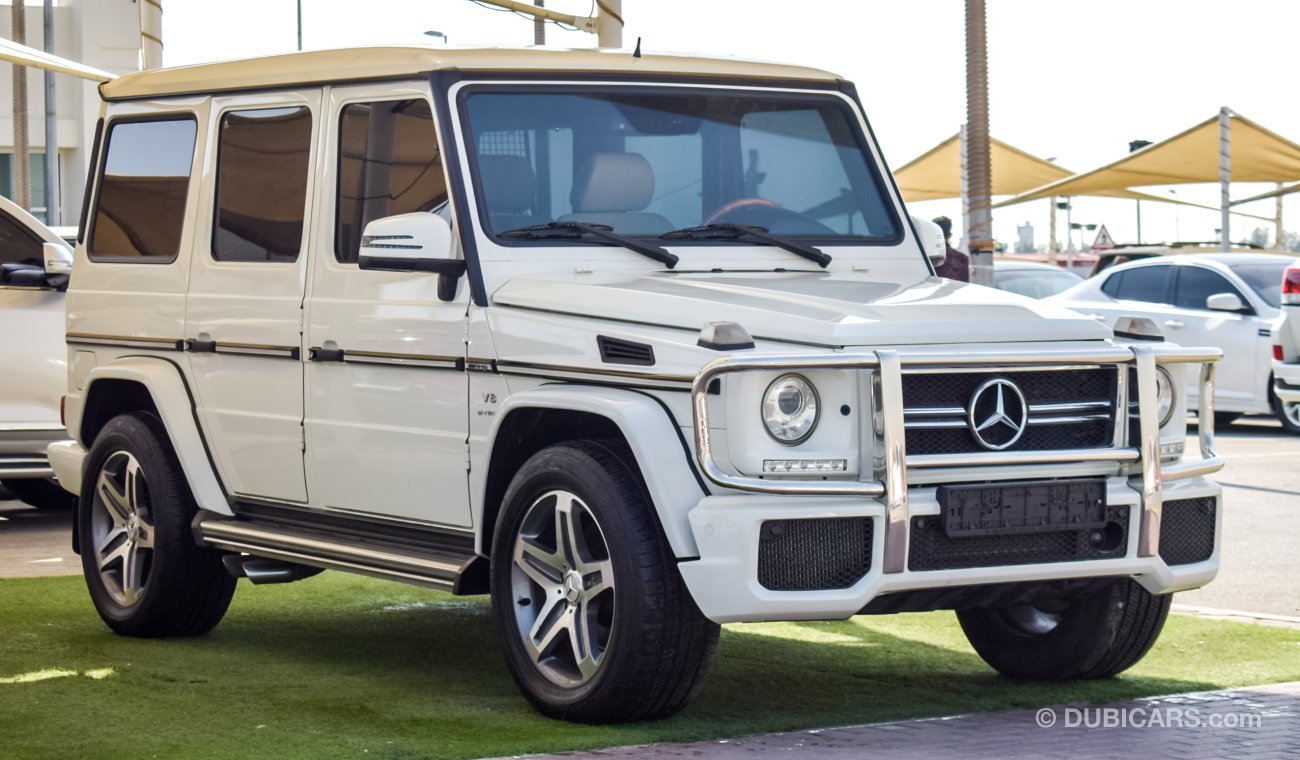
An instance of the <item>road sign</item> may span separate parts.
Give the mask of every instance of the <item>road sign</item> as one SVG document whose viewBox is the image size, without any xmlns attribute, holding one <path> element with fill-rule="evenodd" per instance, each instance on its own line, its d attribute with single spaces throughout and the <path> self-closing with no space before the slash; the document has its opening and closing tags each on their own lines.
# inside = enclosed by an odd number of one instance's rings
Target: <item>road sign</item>
<svg viewBox="0 0 1300 760">
<path fill-rule="evenodd" d="M 1090 247 L 1094 250 L 1108 250 L 1115 247 L 1115 243 L 1109 234 L 1105 226 L 1101 224 L 1096 238 Z"/>
</svg>

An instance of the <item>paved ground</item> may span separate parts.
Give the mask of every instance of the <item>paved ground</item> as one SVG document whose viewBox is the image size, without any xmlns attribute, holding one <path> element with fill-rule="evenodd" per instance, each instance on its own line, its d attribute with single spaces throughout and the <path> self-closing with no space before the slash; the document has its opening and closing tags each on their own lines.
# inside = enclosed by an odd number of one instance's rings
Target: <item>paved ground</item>
<svg viewBox="0 0 1300 760">
<path fill-rule="evenodd" d="M 1250 760 L 1279 760 L 1300 758 L 1300 682 L 1243 689 L 1168 696 L 1103 705 L 1061 705 L 1043 708 L 755 736 L 721 741 L 629 747 L 547 756 L 566 760 L 674 760 L 702 757 L 718 760 L 777 758 L 784 760 L 858 760 L 865 757 L 926 760 L 944 756 L 973 760 L 1112 758 L 1119 760 L 1198 760 L 1214 758 Z"/>
<path fill-rule="evenodd" d="M 1224 540 L 1220 575 L 1214 582 L 1201 589 L 1176 595 L 1176 604 L 1300 617 L 1300 534 L 1300 437 L 1283 434 L 1279 424 L 1268 418 L 1250 418 L 1217 432 L 1217 442 L 1227 464 L 1216 477 L 1225 487 Z M 1194 439 L 1188 439 L 1188 452 L 1197 451 Z"/>
<path fill-rule="evenodd" d="M 80 574 L 79 557 L 72 553 L 70 542 L 71 528 L 71 513 L 64 511 L 46 511 L 34 509 L 14 500 L 0 500 L 0 577 L 22 577 Z"/>
</svg>

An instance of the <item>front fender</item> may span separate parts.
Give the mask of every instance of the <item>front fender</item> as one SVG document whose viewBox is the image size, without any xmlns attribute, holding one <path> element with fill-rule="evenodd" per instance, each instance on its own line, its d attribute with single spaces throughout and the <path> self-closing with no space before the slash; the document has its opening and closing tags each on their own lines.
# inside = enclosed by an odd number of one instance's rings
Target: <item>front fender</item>
<svg viewBox="0 0 1300 760">
<path fill-rule="evenodd" d="M 490 435 L 489 446 L 494 445 L 501 426 L 513 411 L 532 408 L 563 410 L 599 415 L 612 421 L 622 433 L 635 459 L 674 555 L 679 558 L 698 557 L 698 551 L 689 523 L 688 514 L 708 492 L 694 468 L 686 441 L 667 407 L 652 396 L 639 392 L 614 388 L 554 384 L 536 387 L 510 396 L 500 409 Z M 476 480 L 477 494 L 485 494 L 486 472 Z"/>
<path fill-rule="evenodd" d="M 68 429 L 87 451 L 94 442 L 86 440 L 83 434 L 82 416 L 88 400 L 93 398 L 96 383 L 109 379 L 137 383 L 147 390 L 157 409 L 196 502 L 200 508 L 227 515 L 233 514 L 214 469 L 198 427 L 193 400 L 179 367 L 167 360 L 144 356 L 129 356 L 92 368 L 86 378 L 79 403 L 68 405 Z"/>
</svg>

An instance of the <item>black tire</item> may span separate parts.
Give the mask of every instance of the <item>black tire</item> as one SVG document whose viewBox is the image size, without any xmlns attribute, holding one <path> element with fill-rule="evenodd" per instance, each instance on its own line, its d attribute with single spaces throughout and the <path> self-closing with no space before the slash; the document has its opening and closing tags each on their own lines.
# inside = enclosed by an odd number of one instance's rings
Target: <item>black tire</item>
<svg viewBox="0 0 1300 760">
<path fill-rule="evenodd" d="M 540 712 L 554 718 L 587 723 L 629 722 L 667 717 L 683 708 L 699 690 L 718 642 L 720 627 L 703 616 L 685 587 L 648 495 L 615 443 L 576 441 L 551 446 L 530 458 L 517 473 L 507 491 L 495 533 L 491 565 L 493 602 L 510 671 L 527 700 Z M 514 554 L 526 518 L 556 492 L 575 496 L 587 522 L 579 528 L 583 550 L 600 540 L 607 549 L 603 557 L 613 568 L 612 602 L 608 597 L 583 597 L 577 619 L 598 599 L 607 607 L 595 609 L 600 616 L 610 609 L 602 657 L 584 683 L 561 684 L 529 655 L 525 619 L 531 606 L 537 619 L 547 615 L 539 600 L 516 585 L 522 578 L 515 570 Z M 547 663 L 576 658 L 577 644 L 567 654 L 560 645 Z M 600 634 L 585 637 L 599 648 Z M 562 540 L 552 540 L 558 557 Z M 583 588 L 587 588 L 587 577 L 581 574 Z"/>
<path fill-rule="evenodd" d="M 169 637 L 201 635 L 212 629 L 226 612 L 237 582 L 223 567 L 220 552 L 197 545 L 189 527 L 197 508 L 161 421 L 150 413 L 123 414 L 110 420 L 96 437 L 88 456 L 77 521 L 83 570 L 92 601 L 104 622 L 118 634 L 139 637 Z M 121 533 L 115 540 L 105 541 L 104 554 L 119 553 L 133 538 L 129 528 L 119 528 L 107 505 L 120 469 L 124 473 L 133 460 L 137 464 L 135 486 L 127 485 L 124 474 L 118 498 L 135 502 L 135 534 L 150 539 L 151 549 L 142 545 L 101 569 L 97 534 Z M 127 594 L 127 562 L 137 569 L 140 588 Z"/>
<path fill-rule="evenodd" d="M 67 510 L 75 508 L 77 504 L 77 496 L 63 489 L 54 479 L 35 478 L 31 479 L 7 479 L 0 482 L 14 498 L 38 509 L 57 510 Z"/>
<path fill-rule="evenodd" d="M 1285 432 L 1294 435 L 1300 435 L 1300 420 L 1293 419 L 1295 407 L 1300 405 L 1291 405 L 1293 415 L 1288 415 L 1283 401 L 1279 398 L 1270 386 L 1270 393 L 1274 415 L 1276 416 Z"/>
<path fill-rule="evenodd" d="M 1172 595 L 1152 595 L 1131 579 L 1119 579 L 1090 594 L 1073 598 L 1045 618 L 1043 612 L 1027 605 L 960 610 L 957 617 L 972 647 L 992 667 L 1010 678 L 1054 681 L 1110 678 L 1133 666 L 1144 656 L 1158 638 L 1169 611 Z"/>
</svg>

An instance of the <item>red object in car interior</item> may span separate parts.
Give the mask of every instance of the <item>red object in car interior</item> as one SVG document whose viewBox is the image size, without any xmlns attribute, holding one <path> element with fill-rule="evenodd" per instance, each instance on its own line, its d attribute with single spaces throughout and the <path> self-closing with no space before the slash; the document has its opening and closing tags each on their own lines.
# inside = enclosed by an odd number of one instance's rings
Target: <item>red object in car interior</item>
<svg viewBox="0 0 1300 760">
<path fill-rule="evenodd" d="M 1282 287 L 1282 303 L 1289 305 L 1300 305 L 1300 266 L 1291 266 L 1286 269 L 1283 276 Z"/>
</svg>

